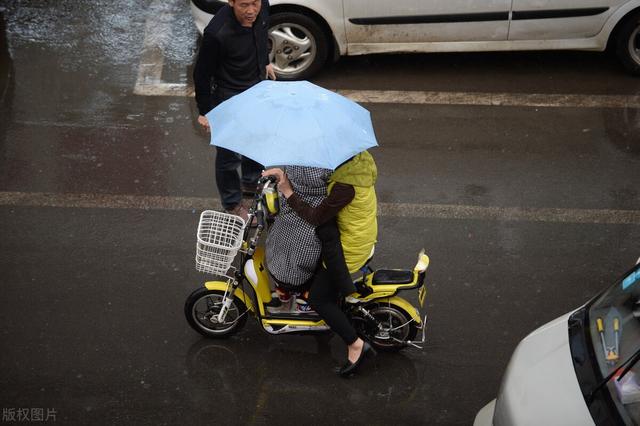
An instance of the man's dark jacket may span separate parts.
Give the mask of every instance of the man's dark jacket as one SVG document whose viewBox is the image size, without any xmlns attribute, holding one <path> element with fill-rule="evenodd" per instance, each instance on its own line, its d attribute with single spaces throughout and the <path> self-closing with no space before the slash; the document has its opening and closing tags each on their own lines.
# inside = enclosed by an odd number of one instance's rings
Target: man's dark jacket
<svg viewBox="0 0 640 426">
<path fill-rule="evenodd" d="M 195 95 L 199 113 L 204 115 L 221 102 L 247 89 L 265 78 L 265 68 L 269 63 L 267 43 L 268 39 L 269 9 L 268 0 L 262 0 L 261 10 L 254 23 L 252 28 L 242 27 L 236 18 L 232 8 L 228 5 L 222 6 L 218 11 L 204 30 L 202 42 L 194 70 Z"/>
</svg>

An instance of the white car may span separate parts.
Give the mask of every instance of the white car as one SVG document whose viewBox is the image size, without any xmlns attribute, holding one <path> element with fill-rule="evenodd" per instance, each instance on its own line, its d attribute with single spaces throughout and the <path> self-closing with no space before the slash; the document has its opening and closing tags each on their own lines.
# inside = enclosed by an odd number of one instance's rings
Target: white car
<svg viewBox="0 0 640 426">
<path fill-rule="evenodd" d="M 615 50 L 624 67 L 633 74 L 640 75 L 640 0 L 361 0 L 270 0 L 271 8 L 270 39 L 272 48 L 270 56 L 280 80 L 307 79 L 321 68 L 328 58 L 336 59 L 341 55 L 355 55 L 398 52 L 452 52 L 532 50 L 585 50 L 602 51 L 609 47 Z M 200 33 L 214 14 L 227 1 L 219 0 L 191 0 L 191 9 Z"/>
<path fill-rule="evenodd" d="M 475 419 L 474 426 L 563 425 L 631 425 L 640 424 L 640 298 L 640 265 L 636 265 L 611 287 L 580 308 L 541 327 L 522 340 L 514 352 L 505 372 L 497 398 L 480 410 Z"/>
</svg>

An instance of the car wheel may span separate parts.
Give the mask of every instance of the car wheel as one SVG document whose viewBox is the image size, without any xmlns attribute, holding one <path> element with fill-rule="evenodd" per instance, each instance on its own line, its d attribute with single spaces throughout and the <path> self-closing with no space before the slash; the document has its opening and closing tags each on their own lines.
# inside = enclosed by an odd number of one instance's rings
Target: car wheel
<svg viewBox="0 0 640 426">
<path fill-rule="evenodd" d="M 270 49 L 269 58 L 275 69 L 278 79 L 283 80 L 300 80 L 307 79 L 318 71 L 326 61 L 327 55 L 327 41 L 323 30 L 315 21 L 306 15 L 290 12 L 272 14 L 270 21 L 269 37 Z"/>
<path fill-rule="evenodd" d="M 622 63 L 629 72 L 635 75 L 640 75 L 640 12 L 637 12 L 628 17 L 622 24 L 618 33 L 616 41 L 616 53 Z"/>
</svg>

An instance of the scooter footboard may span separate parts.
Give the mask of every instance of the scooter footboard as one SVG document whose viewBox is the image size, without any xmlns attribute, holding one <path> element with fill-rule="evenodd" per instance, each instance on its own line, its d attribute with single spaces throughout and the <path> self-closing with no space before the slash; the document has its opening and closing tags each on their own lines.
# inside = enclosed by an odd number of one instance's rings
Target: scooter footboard
<svg viewBox="0 0 640 426">
<path fill-rule="evenodd" d="M 251 297 L 247 294 L 240 288 L 237 288 L 234 293 L 235 297 L 242 301 L 245 305 L 249 311 L 255 312 L 255 311 Z M 230 288 L 230 284 L 225 281 L 208 281 L 203 285 L 209 290 L 216 290 L 220 291 L 225 292 Z"/>
</svg>

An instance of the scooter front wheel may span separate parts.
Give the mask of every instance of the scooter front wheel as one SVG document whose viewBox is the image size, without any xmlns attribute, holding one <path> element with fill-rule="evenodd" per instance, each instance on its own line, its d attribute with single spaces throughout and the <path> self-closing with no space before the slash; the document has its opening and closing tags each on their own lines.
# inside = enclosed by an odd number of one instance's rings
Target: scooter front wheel
<svg viewBox="0 0 640 426">
<path fill-rule="evenodd" d="M 223 321 L 219 321 L 218 316 L 223 306 L 225 292 L 218 290 L 209 290 L 203 287 L 194 291 L 186 300 L 184 310 L 187 321 L 192 328 L 207 337 L 218 338 L 223 338 L 231 336 L 242 328 L 246 322 L 246 313 L 247 309 L 244 303 L 236 298 L 234 298 Z"/>
</svg>

